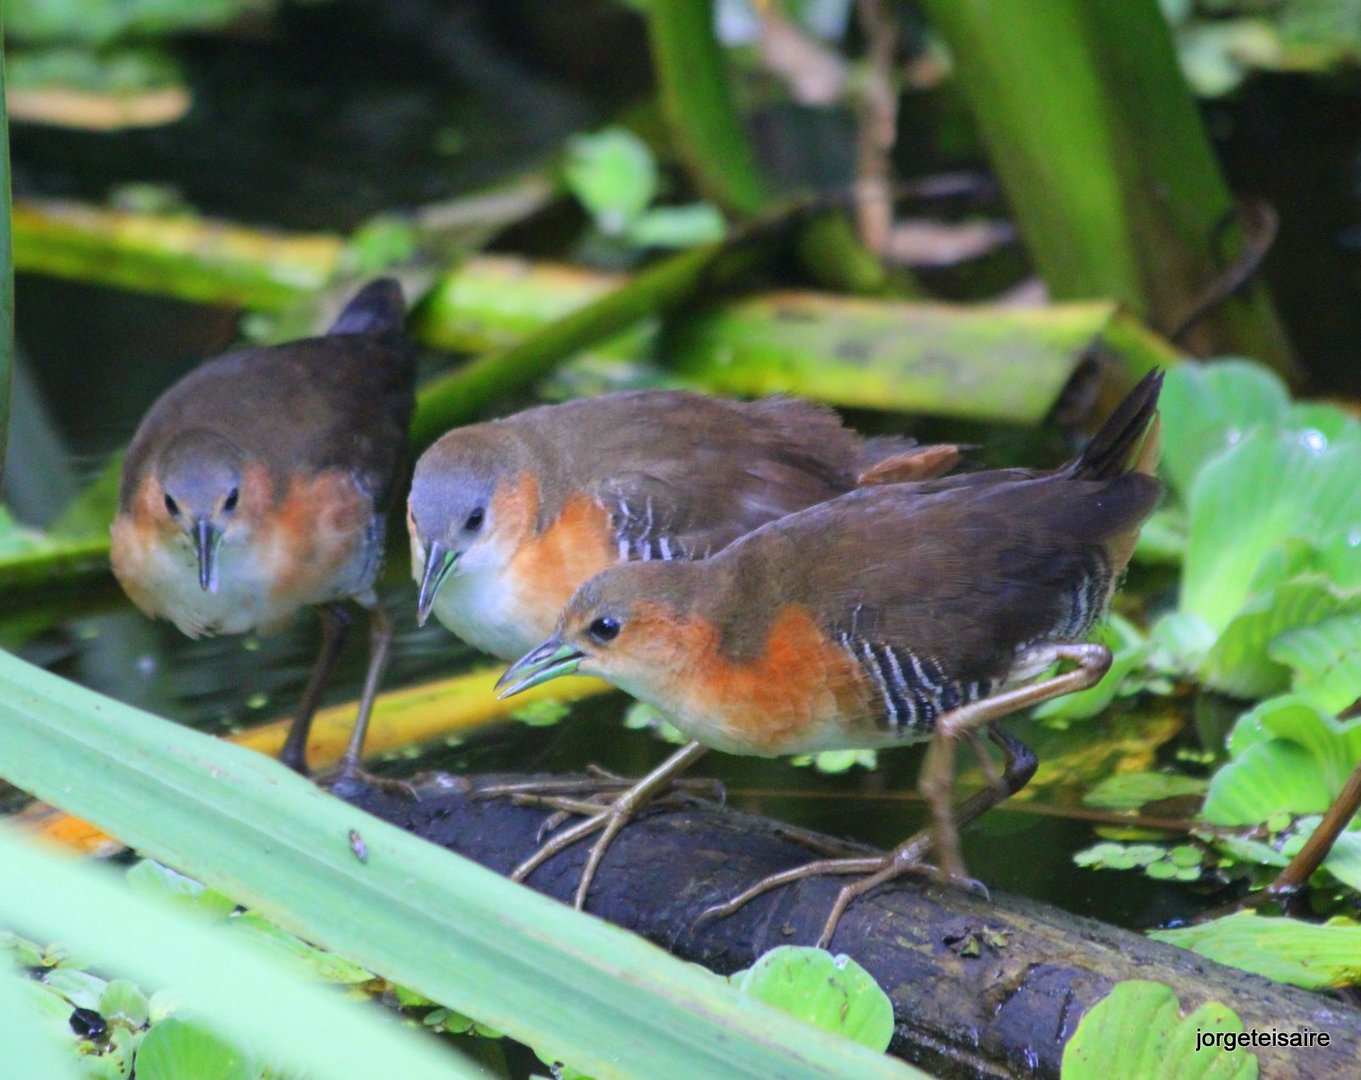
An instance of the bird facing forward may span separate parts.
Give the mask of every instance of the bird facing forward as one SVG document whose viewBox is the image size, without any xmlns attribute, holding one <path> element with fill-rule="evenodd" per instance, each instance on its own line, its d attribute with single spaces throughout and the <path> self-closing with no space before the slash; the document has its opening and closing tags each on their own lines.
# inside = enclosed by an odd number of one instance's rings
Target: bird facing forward
<svg viewBox="0 0 1361 1080">
<path fill-rule="evenodd" d="M 130 598 L 145 614 L 168 619 L 190 637 L 280 630 L 303 607 L 316 607 L 323 621 L 323 645 L 280 757 L 304 774 L 309 724 L 351 621 L 346 600 L 371 611 L 370 661 L 355 734 L 341 771 L 358 769 L 357 750 L 387 657 L 391 631 L 373 588 L 384 553 L 385 513 L 405 471 L 408 425 L 414 405 L 414 350 L 403 332 L 404 301 L 395 280 L 373 281 L 354 296 L 325 335 L 271 347 L 238 350 L 204 363 L 156 400 L 137 429 L 124 462 L 117 515 L 111 529 L 113 571 Z"/>
<path fill-rule="evenodd" d="M 505 672 L 503 697 L 572 671 L 601 676 L 662 711 L 692 740 L 733 753 L 766 756 L 932 741 L 920 786 L 934 814 L 933 841 L 944 873 L 964 878 L 951 807 L 955 745 L 1013 711 L 1094 684 L 1110 665 L 1109 650 L 1083 640 L 1104 611 L 1162 486 L 1151 474 L 1158 454 L 1156 406 L 1162 378 L 1156 372 L 1140 382 L 1078 458 L 1056 471 L 1001 470 L 857 490 L 766 524 L 702 562 L 632 563 L 602 572 L 580 588 L 566 605 L 554 634 Z M 862 890 L 916 866 L 923 846 L 909 842 L 882 859 L 819 862 L 814 872 L 871 872 L 870 878 L 844 889 L 823 933 L 829 941 L 843 907 Z M 789 871 L 750 890 L 741 900 L 800 875 Z M 551 853 L 573 840 L 570 829 L 545 847 Z M 1034 682 L 1057 662 L 1074 669 Z M 998 797 L 1016 785 L 1015 776 L 999 786 Z"/>
</svg>

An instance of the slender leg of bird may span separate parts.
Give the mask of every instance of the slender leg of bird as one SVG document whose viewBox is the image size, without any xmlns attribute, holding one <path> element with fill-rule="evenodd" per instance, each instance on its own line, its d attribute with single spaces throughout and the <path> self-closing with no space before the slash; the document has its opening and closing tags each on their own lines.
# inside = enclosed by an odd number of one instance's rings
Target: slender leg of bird
<svg viewBox="0 0 1361 1080">
<path fill-rule="evenodd" d="M 563 802 L 571 801 L 572 795 L 587 795 L 595 797 L 610 793 L 621 794 L 634 786 L 638 779 L 616 774 L 593 764 L 587 764 L 587 777 L 562 779 L 552 778 L 492 784 L 479 787 L 474 794 L 479 798 L 497 798 L 508 797 L 523 805 L 558 805 L 559 796 L 566 796 Z M 722 782 L 712 778 L 676 779 L 672 785 L 678 790 L 705 794 L 721 799 L 724 793 Z"/>
<path fill-rule="evenodd" d="M 1109 649 L 1100 644 L 1038 645 L 1031 649 L 1028 659 L 1037 666 L 1046 662 L 1069 662 L 1076 665 L 1073 669 L 1040 682 L 1022 686 L 964 706 L 938 717 L 918 787 L 932 811 L 936 837 L 934 845 L 940 867 L 946 874 L 968 880 L 959 850 L 958 837 L 951 802 L 954 784 L 955 745 L 958 738 L 1015 712 L 1094 685 L 1109 668 L 1112 658 Z"/>
<path fill-rule="evenodd" d="M 363 749 L 374 704 L 388 661 L 393 634 L 390 619 L 380 607 L 374 606 L 370 613 L 370 657 L 356 718 L 347 747 L 342 757 L 338 771 L 328 786 L 333 791 L 350 782 L 357 782 L 386 788 L 414 795 L 414 788 L 402 781 L 391 781 L 371 776 L 362 766 Z"/>
<path fill-rule="evenodd" d="M 538 841 L 557 830 L 571 816 L 593 817 L 605 810 L 611 802 L 634 786 L 635 782 L 631 780 L 625 785 L 616 785 L 614 781 L 599 789 L 583 796 L 512 793 L 509 797 L 516 805 L 534 806 L 554 808 L 555 812 L 541 822 L 537 835 Z M 650 803 L 655 806 L 685 807 L 697 805 L 714 798 L 721 805 L 725 798 L 725 791 L 721 782 L 711 779 L 680 780 L 674 778 L 670 783 L 670 790 L 654 796 Z"/>
<path fill-rule="evenodd" d="M 974 752 L 979 764 L 980 770 L 984 775 L 987 786 L 996 789 L 1001 789 L 1004 783 L 1004 777 L 998 773 L 978 732 L 970 731 L 965 736 Z M 990 735 L 997 729 L 993 729 L 989 731 Z"/>
<path fill-rule="evenodd" d="M 1111 654 L 1104 646 L 1092 644 L 1036 646 L 1031 658 L 1036 665 L 1058 661 L 1076 664 L 1076 668 L 1045 680 L 1012 689 L 938 716 L 919 787 L 932 812 L 933 823 L 881 857 L 819 861 L 771 875 L 727 902 L 707 908 L 700 919 L 726 917 L 756 897 L 776 887 L 821 874 L 871 873 L 870 877 L 842 888 L 826 922 L 820 940 L 829 943 L 844 910 L 854 898 L 885 882 L 907 873 L 921 873 L 970 888 L 979 887 L 968 879 L 958 849 L 958 829 L 1022 788 L 1034 773 L 1037 761 L 1027 746 L 995 726 L 997 721 L 1012 713 L 1096 684 L 1110 666 Z M 1006 753 L 1006 766 L 999 783 L 991 783 L 955 808 L 951 805 L 955 741 L 963 737 L 971 742 L 979 729 L 985 727 Z M 921 860 L 934 847 L 942 863 L 939 868 L 925 866 Z"/>
<path fill-rule="evenodd" d="M 512 880 L 522 881 L 545 861 L 596 831 L 603 833 L 592 846 L 575 895 L 574 906 L 579 910 L 583 909 L 592 879 L 610 843 L 626 823 L 661 790 L 671 783 L 675 775 L 687 768 L 708 749 L 698 742 L 690 742 L 642 778 L 627 792 L 613 801 L 599 813 L 555 836 L 516 868 L 511 875 Z"/>
<path fill-rule="evenodd" d="M 826 942 L 847 905 L 858 895 L 899 874 L 914 873 L 957 885 L 961 883 L 922 861 L 934 843 L 934 829 L 927 825 L 888 854 L 819 860 L 768 876 L 722 904 L 712 906 L 701 913 L 700 920 L 727 917 L 755 898 L 778 887 L 819 875 L 873 874 L 860 889 L 861 883 L 846 887 L 838 894 L 820 940 Z M 954 811 L 961 828 L 1026 785 L 1035 772 L 1036 760 L 1034 754 L 1022 741 L 993 725 L 988 733 L 1003 749 L 1006 756 L 1005 769 L 998 782 L 970 796 Z M 879 875 L 892 870 L 886 877 Z"/>
<path fill-rule="evenodd" d="M 1004 771 L 997 781 L 976 793 L 953 810 L 956 826 L 961 829 L 996 805 L 1022 789 L 1033 776 L 1038 763 L 1033 751 L 1020 740 L 1005 732 L 994 723 L 989 728 L 989 735 L 1002 747 L 1005 757 Z M 844 912 L 851 902 L 889 880 L 910 873 L 919 873 L 926 867 L 921 861 L 938 839 L 934 827 L 920 831 L 889 854 L 879 872 L 841 888 L 830 910 L 818 941 L 818 947 L 828 947 Z M 943 870 L 938 876 L 949 884 L 962 884 L 987 896 L 986 889 L 980 884 L 960 875 Z M 980 746 L 976 748 L 982 756 L 986 752 Z"/>
<path fill-rule="evenodd" d="M 317 608 L 323 635 L 321 647 L 280 755 L 281 762 L 304 776 L 310 775 L 306 760 L 306 747 L 312 721 L 324 689 L 330 678 L 352 622 L 352 614 L 342 604 L 327 604 Z"/>
</svg>

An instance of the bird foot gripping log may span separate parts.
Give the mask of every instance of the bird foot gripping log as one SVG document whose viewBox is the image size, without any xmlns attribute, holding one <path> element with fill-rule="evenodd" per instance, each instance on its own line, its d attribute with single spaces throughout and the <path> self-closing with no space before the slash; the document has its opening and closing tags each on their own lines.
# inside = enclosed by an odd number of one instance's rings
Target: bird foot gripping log
<svg viewBox="0 0 1361 1080">
<path fill-rule="evenodd" d="M 550 637 L 509 669 L 500 682 L 503 697 L 573 671 L 601 676 L 659 709 L 694 740 L 619 799 L 619 809 L 597 814 L 557 837 L 516 872 L 522 877 L 551 853 L 600 830 L 576 897 L 583 904 L 594 868 L 628 816 L 709 746 L 735 753 L 764 756 L 931 741 L 920 787 L 934 814 L 930 837 L 911 839 L 884 859 L 842 864 L 872 876 L 844 890 L 822 931 L 829 941 L 842 909 L 858 895 L 918 864 L 927 847 L 935 847 L 944 876 L 965 879 L 952 803 L 955 744 L 1021 709 L 1095 684 L 1111 663 L 1108 649 L 1081 642 L 1104 611 L 1133 550 L 1139 527 L 1158 501 L 1162 486 L 1151 474 L 1157 460 L 1159 372 L 1138 384 L 1076 460 L 1050 473 L 1011 469 L 861 489 L 766 524 L 701 562 L 634 562 L 603 571 L 574 593 Z M 1012 792 L 1020 774 L 1013 761 L 1010 774 L 958 812 L 976 814 Z M 1055 662 L 1071 663 L 1073 669 L 1036 682 Z"/>
<path fill-rule="evenodd" d="M 268 634 L 290 622 L 300 607 L 315 606 L 322 621 L 322 644 L 281 756 L 288 765 L 306 774 L 305 752 L 310 723 L 352 623 L 347 601 L 370 610 L 370 659 L 353 735 L 342 763 L 341 778 L 358 776 L 363 739 L 391 645 L 392 628 L 372 589 L 383 557 L 386 511 L 405 471 L 408 426 L 414 406 L 415 351 L 403 332 L 404 302 L 397 282 L 381 278 L 356 293 L 325 335 L 271 347 L 238 350 L 205 363 L 165 392 L 142 419 L 125 459 L 117 516 L 111 530 L 113 571 L 133 602 L 148 615 L 167 618 L 191 637 L 256 630 Z"/>
</svg>

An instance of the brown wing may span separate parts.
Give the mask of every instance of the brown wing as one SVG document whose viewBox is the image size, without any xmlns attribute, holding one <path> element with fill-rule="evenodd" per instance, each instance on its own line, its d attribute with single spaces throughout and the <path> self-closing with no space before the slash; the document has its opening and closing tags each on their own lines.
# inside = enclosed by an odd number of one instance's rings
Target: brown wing
<svg viewBox="0 0 1361 1080">
<path fill-rule="evenodd" d="M 380 507 L 387 504 L 400 477 L 414 397 L 414 353 L 408 340 L 398 332 L 332 334 L 269 348 L 241 350 L 207 362 L 167 391 L 146 415 L 129 448 L 123 482 L 124 501 L 139 484 L 153 454 L 174 434 L 194 427 L 221 434 L 281 475 L 297 470 L 312 472 L 335 468 L 351 471 Z"/>
<path fill-rule="evenodd" d="M 1018 647 L 1043 640 L 1071 640 L 1082 637 L 1101 613 L 1118 570 L 1106 551 L 1111 542 L 1135 530 L 1157 502 L 1162 485 L 1141 473 L 1097 481 L 1056 474 L 1036 479 L 1008 480 L 924 494 L 916 484 L 862 489 L 757 532 L 729 550 L 734 572 L 758 586 L 745 592 L 748 609 L 756 592 L 763 610 L 794 602 L 810 608 L 827 634 L 891 650 L 901 666 L 909 656 L 934 664 L 930 679 L 982 684 L 1005 675 Z M 720 624 L 730 628 L 724 648 L 738 654 L 752 649 L 763 631 L 733 612 L 719 614 Z"/>
<path fill-rule="evenodd" d="M 613 395 L 554 407 L 555 435 L 568 441 L 565 448 L 544 448 L 541 456 L 570 461 L 573 474 L 564 478 L 564 488 L 588 488 L 611 511 L 621 552 L 633 559 L 702 558 L 766 522 L 841 494 L 854 486 L 864 444 L 830 409 L 794 399 L 771 399 L 746 403 L 681 392 L 642 392 Z M 531 437 L 535 418 L 533 410 L 516 418 Z"/>
</svg>

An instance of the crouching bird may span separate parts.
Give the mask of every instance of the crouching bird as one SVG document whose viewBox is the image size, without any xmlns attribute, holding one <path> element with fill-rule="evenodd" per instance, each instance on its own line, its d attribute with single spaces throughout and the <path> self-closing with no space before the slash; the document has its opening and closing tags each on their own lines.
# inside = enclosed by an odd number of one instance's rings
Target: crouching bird
<svg viewBox="0 0 1361 1080">
<path fill-rule="evenodd" d="M 938 476 L 957 464 L 961 451 L 954 445 L 917 446 L 905 438 L 866 439 L 845 428 L 832 410 L 796 398 L 738 402 L 681 391 L 621 392 L 531 409 L 504 419 L 451 430 L 422 455 L 415 468 L 408 508 L 413 573 L 419 585 L 418 618 L 423 624 L 431 613 L 468 643 L 504 659 L 515 659 L 552 632 L 563 607 L 579 586 L 601 571 L 627 562 L 668 564 L 706 557 L 764 523 L 867 484 Z M 550 782 L 484 790 L 483 794 L 544 794 L 578 787 Z M 676 771 L 701 750 L 692 743 L 661 768 Z"/>
<path fill-rule="evenodd" d="M 404 302 L 398 283 L 381 278 L 356 293 L 325 335 L 271 347 L 241 349 L 206 362 L 170 388 L 152 405 L 134 435 L 123 466 L 118 513 L 111 529 L 113 571 L 131 600 L 149 616 L 166 618 L 191 637 L 279 630 L 303 607 L 317 608 L 324 639 L 280 758 L 305 775 L 309 725 L 352 620 L 347 600 L 371 611 L 371 653 L 354 735 L 342 764 L 341 776 L 357 772 L 364 729 L 387 659 L 392 629 L 373 592 L 384 551 L 385 513 L 405 473 L 409 421 L 414 407 L 414 350 L 403 332 Z"/>
<path fill-rule="evenodd" d="M 1108 649 L 1082 641 L 1101 616 L 1131 555 L 1140 526 L 1159 500 L 1157 403 L 1162 377 L 1155 372 L 1138 384 L 1076 460 L 1055 471 L 1001 470 L 860 489 L 764 525 L 702 562 L 633 563 L 601 572 L 571 597 L 553 635 L 510 668 L 501 679 L 503 697 L 573 671 L 598 675 L 661 710 L 698 745 L 757 757 L 931 741 L 919 786 L 934 816 L 928 844 L 915 837 L 884 857 L 826 860 L 768 879 L 714 913 L 723 915 L 768 888 L 814 873 L 867 873 L 843 889 L 823 930 L 829 942 L 842 911 L 855 896 L 920 864 L 922 853 L 934 845 L 944 875 L 966 881 L 951 802 L 956 742 L 964 738 L 981 754 L 978 733 L 1016 710 L 1095 684 L 1110 665 Z M 1035 760 L 1016 740 L 995 732 L 1007 753 L 1007 775 L 961 809 L 970 818 L 1025 784 Z M 535 855 L 537 862 L 606 823 L 596 817 L 561 833 Z M 661 780 L 654 772 L 629 793 L 629 809 L 643 805 Z M 1069 669 L 1040 679 L 1056 663 Z"/>
</svg>

